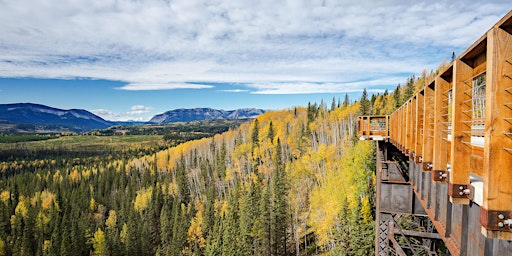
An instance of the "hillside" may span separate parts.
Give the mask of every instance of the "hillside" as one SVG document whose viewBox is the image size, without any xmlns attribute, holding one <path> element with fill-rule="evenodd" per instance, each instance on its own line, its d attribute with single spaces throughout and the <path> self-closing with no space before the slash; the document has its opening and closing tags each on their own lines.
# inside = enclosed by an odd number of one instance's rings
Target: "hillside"
<svg viewBox="0 0 512 256">
<path fill-rule="evenodd" d="M 230 110 L 228 111 L 224 110 L 220 110 L 209 108 L 194 108 L 192 109 L 181 109 L 171 110 L 155 116 L 148 123 L 156 123 L 158 124 L 176 122 L 186 122 L 200 120 L 229 119 L 240 119 L 255 118 L 266 111 L 259 109 L 244 109 Z"/>
<path fill-rule="evenodd" d="M 0 125 L 9 131 L 18 132 L 50 132 L 73 131 L 79 132 L 107 128 L 113 124 L 92 113 L 81 109 L 74 109 L 66 110 L 49 107 L 44 105 L 29 103 L 15 103 L 13 104 L 0 104 Z"/>
<path fill-rule="evenodd" d="M 99 255 L 307 255 L 325 252 L 338 254 L 366 255 L 373 252 L 373 151 L 372 144 L 354 140 L 354 124 L 359 108 L 358 104 L 330 110 L 316 104 L 308 107 L 269 112 L 224 133 L 213 137 L 189 142 L 142 157 L 111 156 L 107 157 L 93 156 L 84 161 L 77 156 L 69 157 L 56 155 L 48 159 L 0 161 L 0 173 L 3 177 L 0 192 L 0 224 L 7 227 L 0 232 L 0 249 L 9 254 L 35 254 L 39 252 L 54 255 L 81 255 L 93 253 Z"/>
</svg>

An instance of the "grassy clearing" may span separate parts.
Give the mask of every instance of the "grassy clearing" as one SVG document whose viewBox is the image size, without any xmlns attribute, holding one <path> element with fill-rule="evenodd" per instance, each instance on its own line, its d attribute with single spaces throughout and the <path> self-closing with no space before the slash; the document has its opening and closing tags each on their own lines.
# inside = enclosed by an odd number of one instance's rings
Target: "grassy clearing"
<svg viewBox="0 0 512 256">
<path fill-rule="evenodd" d="M 41 141 L 18 142 L 14 143 L 4 143 L 0 144 L 0 150 L 6 150 L 14 148 L 23 148 L 37 150 L 37 149 L 52 148 L 58 148 L 79 149 L 90 148 L 103 149 L 107 148 L 112 149 L 118 148 L 135 147 L 157 145 L 163 143 L 162 136 L 156 135 L 135 135 L 113 136 L 78 135 L 73 136 L 62 136 L 58 138 Z"/>
</svg>

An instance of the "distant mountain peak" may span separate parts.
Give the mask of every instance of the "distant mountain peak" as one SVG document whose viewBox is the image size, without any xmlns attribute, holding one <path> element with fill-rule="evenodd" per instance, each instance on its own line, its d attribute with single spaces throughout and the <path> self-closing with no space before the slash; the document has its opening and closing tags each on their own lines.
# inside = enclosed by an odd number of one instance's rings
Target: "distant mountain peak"
<svg viewBox="0 0 512 256">
<path fill-rule="evenodd" d="M 167 111 L 161 114 L 156 115 L 148 122 L 162 124 L 160 123 L 183 122 L 202 120 L 227 119 L 237 119 L 254 118 L 260 115 L 266 111 L 264 110 L 252 108 L 247 108 L 232 110 L 221 110 L 209 108 L 205 107 L 206 108 L 191 108 L 187 109 L 183 108 Z"/>
<path fill-rule="evenodd" d="M 88 131 L 96 129 L 103 129 L 112 125 L 112 123 L 86 110 L 80 109 L 71 109 L 67 110 L 55 108 L 39 104 L 31 103 L 14 103 L 10 104 L 0 104 L 0 119 L 11 124 L 27 124 L 32 125 L 55 126 L 72 131 Z"/>
</svg>

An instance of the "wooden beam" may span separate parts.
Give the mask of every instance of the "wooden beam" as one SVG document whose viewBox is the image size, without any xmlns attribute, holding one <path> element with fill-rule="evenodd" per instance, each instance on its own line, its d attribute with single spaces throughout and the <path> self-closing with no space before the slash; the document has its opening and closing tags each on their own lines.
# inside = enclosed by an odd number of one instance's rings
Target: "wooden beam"
<svg viewBox="0 0 512 256">
<path fill-rule="evenodd" d="M 416 120 L 417 122 L 417 106 L 416 101 L 417 103 L 417 98 L 418 97 L 414 96 L 411 98 L 410 105 L 410 129 L 409 146 L 410 152 L 409 157 L 414 157 L 416 153 L 415 150 L 416 145 L 417 129 Z"/>
<path fill-rule="evenodd" d="M 415 149 L 414 148 L 415 156 L 415 161 L 418 165 L 419 164 L 423 161 L 423 156 L 422 158 L 423 153 L 422 151 L 423 147 L 422 146 L 423 142 L 424 130 L 424 91 L 421 91 L 417 94 L 416 99 L 416 120 L 415 122 L 416 126 Z"/>
<path fill-rule="evenodd" d="M 450 187 L 455 188 L 449 190 L 450 202 L 461 204 L 469 204 L 469 194 L 465 194 L 464 191 L 470 183 L 470 165 L 472 149 L 471 146 L 471 135 L 472 105 L 471 100 L 473 68 L 459 59 L 454 61 L 453 74 L 454 85 L 453 86 L 451 107 L 452 111 L 452 132 L 450 162 L 451 163 L 450 182 Z"/>
<path fill-rule="evenodd" d="M 409 152 L 411 152 L 413 148 L 412 146 L 413 126 L 413 112 L 412 110 L 413 106 L 411 102 L 411 100 L 410 99 L 407 103 L 406 123 L 407 127 L 406 136 L 406 154 L 410 156 Z"/>
<path fill-rule="evenodd" d="M 512 132 L 512 119 L 507 119 L 512 117 L 512 79 L 510 75 L 512 72 L 512 35 L 499 27 L 495 27 L 488 32 L 486 91 L 485 143 L 484 147 L 483 172 L 484 191 L 483 196 L 483 204 L 482 208 L 487 211 L 512 211 L 512 137 L 508 134 Z M 495 230 L 483 229 L 483 234 L 490 238 L 497 238 L 501 239 L 512 240 L 512 232 L 499 229 Z M 490 223 L 481 223 L 483 227 L 488 227 Z M 495 222 L 497 220 L 488 220 Z"/>
<path fill-rule="evenodd" d="M 423 135 L 422 151 L 423 165 L 423 171 L 430 171 L 432 168 L 433 154 L 434 132 L 434 93 L 433 86 L 426 86 L 424 90 L 424 109 L 423 130 L 424 128 Z"/>
<path fill-rule="evenodd" d="M 447 108 L 445 108 L 447 101 L 447 97 L 444 93 L 452 86 L 449 82 L 440 76 L 435 77 L 435 90 L 434 123 L 434 135 L 433 158 L 432 179 L 435 181 L 446 182 L 446 177 L 442 178 L 442 173 L 446 172 L 447 160 L 447 134 L 444 132 L 447 128 L 446 122 L 448 121 L 447 114 L 448 113 Z"/>
</svg>

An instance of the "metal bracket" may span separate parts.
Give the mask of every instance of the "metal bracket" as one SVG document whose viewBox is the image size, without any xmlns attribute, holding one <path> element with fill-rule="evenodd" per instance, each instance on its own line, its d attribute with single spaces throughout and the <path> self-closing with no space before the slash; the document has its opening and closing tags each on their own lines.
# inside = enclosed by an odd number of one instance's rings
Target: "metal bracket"
<svg viewBox="0 0 512 256">
<path fill-rule="evenodd" d="M 446 182 L 448 178 L 448 172 L 445 170 L 431 170 L 431 172 L 432 180 L 438 182 Z"/>
<path fill-rule="evenodd" d="M 423 170 L 426 171 L 431 171 L 433 167 L 433 166 L 432 162 L 423 162 Z"/>
<path fill-rule="evenodd" d="M 485 210 L 482 206 L 480 209 L 480 222 L 483 227 L 488 230 L 510 232 L 512 232 L 512 211 Z"/>
<path fill-rule="evenodd" d="M 473 197 L 473 189 L 471 185 L 463 184 L 455 184 L 449 183 L 448 190 L 449 195 L 453 198 L 466 198 L 471 200 Z"/>
<path fill-rule="evenodd" d="M 423 160 L 422 156 L 415 156 L 415 163 L 417 164 L 421 164 Z"/>
</svg>

